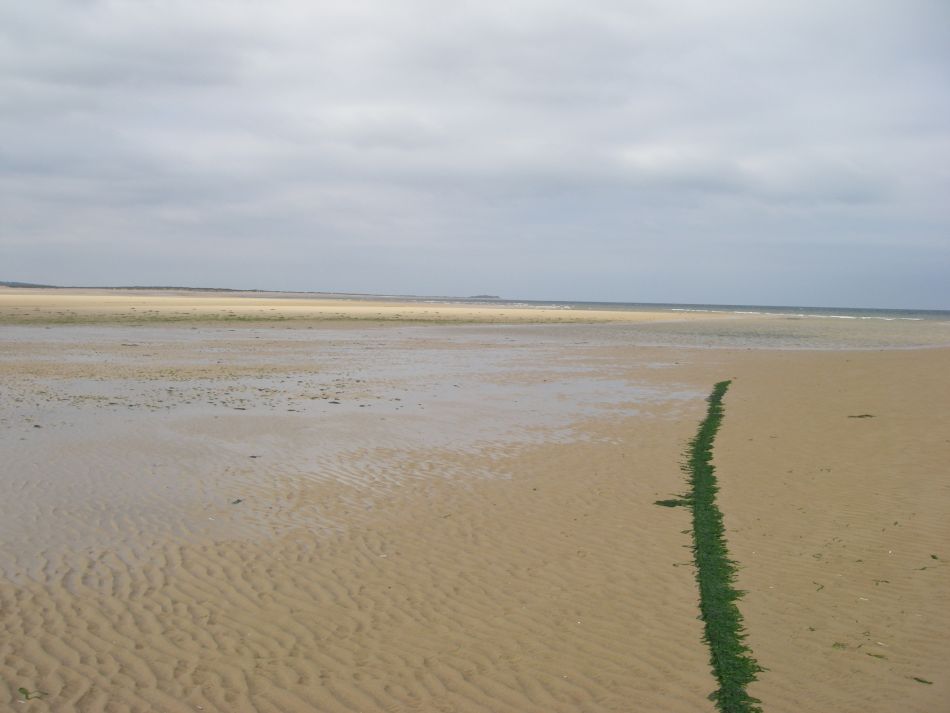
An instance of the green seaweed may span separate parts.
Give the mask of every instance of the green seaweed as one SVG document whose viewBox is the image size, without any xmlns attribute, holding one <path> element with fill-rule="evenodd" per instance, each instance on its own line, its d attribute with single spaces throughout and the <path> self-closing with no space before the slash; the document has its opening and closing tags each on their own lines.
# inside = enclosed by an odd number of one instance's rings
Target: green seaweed
<svg viewBox="0 0 950 713">
<path fill-rule="evenodd" d="M 746 645 L 742 617 L 735 602 L 743 595 L 733 585 L 736 575 L 736 563 L 729 557 L 724 536 L 723 516 L 716 503 L 718 487 L 712 460 L 713 443 L 723 417 L 722 399 L 731 382 L 723 381 L 716 384 L 708 400 L 709 404 L 707 415 L 690 445 L 685 469 L 689 476 L 691 491 L 685 498 L 691 506 L 693 519 L 693 550 L 700 595 L 701 618 L 705 624 L 704 638 L 710 649 L 710 661 L 720 688 L 710 696 L 722 713 L 761 713 L 760 701 L 746 693 L 746 686 L 756 679 L 757 673 L 763 670 L 752 657 L 750 649 Z"/>
<path fill-rule="evenodd" d="M 24 687 L 17 688 L 19 694 L 23 697 L 23 700 L 27 701 L 38 698 L 41 698 L 49 694 L 45 693 L 47 692 L 37 690 L 35 691 L 31 691 Z"/>
<path fill-rule="evenodd" d="M 689 507 L 691 503 L 687 498 L 679 497 L 679 498 L 660 500 L 655 501 L 653 504 L 664 507 L 678 507 L 682 506 Z"/>
</svg>

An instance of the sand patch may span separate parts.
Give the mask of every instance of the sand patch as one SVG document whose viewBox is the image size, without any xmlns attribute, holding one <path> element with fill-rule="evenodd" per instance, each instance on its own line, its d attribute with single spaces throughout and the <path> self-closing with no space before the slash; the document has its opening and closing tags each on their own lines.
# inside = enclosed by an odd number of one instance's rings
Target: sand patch
<svg viewBox="0 0 950 713">
<path fill-rule="evenodd" d="M 8 289 L 0 291 L 0 324 L 180 323 L 185 322 L 306 322 L 349 321 L 491 323 L 568 323 L 680 321 L 701 318 L 695 314 L 663 311 L 602 310 L 576 310 L 488 303 L 479 304 L 413 300 L 325 297 L 288 293 L 264 296 L 259 293 L 96 290 L 62 289 Z M 702 315 L 706 320 L 720 315 Z"/>
<path fill-rule="evenodd" d="M 735 362 L 737 377 L 726 398 L 726 417 L 716 445 L 715 458 L 730 551 L 740 564 L 738 587 L 749 592 L 740 603 L 748 630 L 748 642 L 760 664 L 768 669 L 750 689 L 768 711 L 940 711 L 950 699 L 950 682 L 944 662 L 950 659 L 950 527 L 946 515 L 950 487 L 944 474 L 950 458 L 950 351 L 933 350 L 902 352 L 755 355 Z"/>
</svg>

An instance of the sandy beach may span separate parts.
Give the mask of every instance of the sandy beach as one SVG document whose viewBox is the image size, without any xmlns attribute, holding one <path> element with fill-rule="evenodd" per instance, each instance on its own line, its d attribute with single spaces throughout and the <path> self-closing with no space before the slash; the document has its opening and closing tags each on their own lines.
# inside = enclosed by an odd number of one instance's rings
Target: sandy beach
<svg viewBox="0 0 950 713">
<path fill-rule="evenodd" d="M 361 321 L 408 322 L 511 323 L 566 322 L 570 323 L 675 321 L 690 319 L 690 315 L 665 312 L 629 312 L 606 310 L 586 310 L 582 312 L 534 307 L 511 307 L 486 301 L 481 303 L 455 302 L 445 299 L 403 301 L 362 296 L 318 296 L 300 293 L 273 293 L 170 290 L 53 289 L 24 289 L 0 287 L 0 323 L 49 324 L 131 323 L 143 321 L 168 323 L 222 321 L 240 322 Z"/>
<path fill-rule="evenodd" d="M 0 293 L 0 534 L 0 705 L 19 711 L 253 712 L 360 711 L 714 711 L 708 696 L 716 687 L 702 635 L 687 510 L 654 504 L 684 491 L 683 456 L 714 382 L 733 379 L 714 455 L 730 553 L 737 562 L 748 646 L 764 670 L 749 690 L 771 711 L 938 711 L 950 700 L 950 527 L 946 515 L 950 501 L 950 351 L 946 324 L 865 324 L 687 313 L 547 310 L 525 307 L 246 295 L 2 289 Z"/>
</svg>

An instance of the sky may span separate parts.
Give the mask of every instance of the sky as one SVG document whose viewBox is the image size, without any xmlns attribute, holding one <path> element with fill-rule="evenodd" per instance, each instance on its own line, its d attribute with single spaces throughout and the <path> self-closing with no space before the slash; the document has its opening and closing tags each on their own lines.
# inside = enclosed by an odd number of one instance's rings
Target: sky
<svg viewBox="0 0 950 713">
<path fill-rule="evenodd" d="M 310 0 L 33 0 L 0 4 L 0 279 L 61 285 L 161 285 L 578 300 L 887 307 L 950 309 L 950 4 L 945 0 L 562 1 Z"/>
</svg>

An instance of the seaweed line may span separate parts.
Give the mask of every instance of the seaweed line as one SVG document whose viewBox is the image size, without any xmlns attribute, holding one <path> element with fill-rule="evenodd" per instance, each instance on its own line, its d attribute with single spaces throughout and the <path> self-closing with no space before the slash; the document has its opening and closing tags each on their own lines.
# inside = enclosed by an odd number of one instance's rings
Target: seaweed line
<svg viewBox="0 0 950 713">
<path fill-rule="evenodd" d="M 762 669 L 752 657 L 750 649 L 744 644 L 745 637 L 741 614 L 735 603 L 743 594 L 733 587 L 736 574 L 736 563 L 729 558 L 724 536 L 723 517 L 716 503 L 717 483 L 712 462 L 712 446 L 723 416 L 722 399 L 731 382 L 727 380 L 717 383 L 708 399 L 709 405 L 707 415 L 689 446 L 686 469 L 691 488 L 684 501 L 691 508 L 693 519 L 693 548 L 697 582 L 699 586 L 701 617 L 705 625 L 704 637 L 709 647 L 711 664 L 720 688 L 710 696 L 722 713 L 761 713 L 760 701 L 747 694 L 746 687 Z"/>
</svg>

